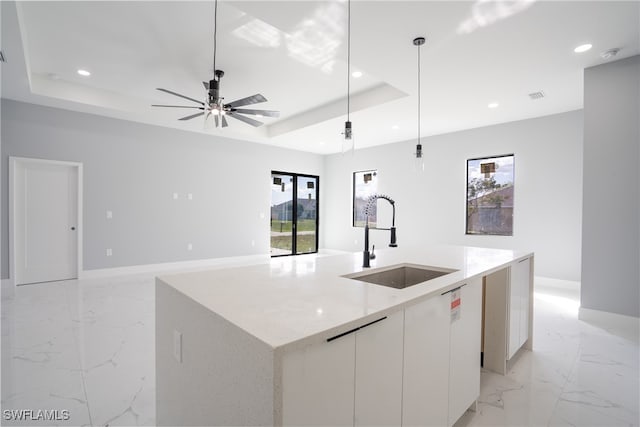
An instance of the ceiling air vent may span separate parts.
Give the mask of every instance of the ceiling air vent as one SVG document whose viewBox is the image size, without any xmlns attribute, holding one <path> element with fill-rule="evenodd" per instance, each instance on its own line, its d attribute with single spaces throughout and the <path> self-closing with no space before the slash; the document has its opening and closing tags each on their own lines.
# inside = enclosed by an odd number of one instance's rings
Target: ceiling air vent
<svg viewBox="0 0 640 427">
<path fill-rule="evenodd" d="M 538 92 L 529 93 L 528 96 L 529 96 L 531 100 L 536 100 L 541 99 L 545 96 L 543 92 L 541 91 L 536 91 Z"/>
</svg>

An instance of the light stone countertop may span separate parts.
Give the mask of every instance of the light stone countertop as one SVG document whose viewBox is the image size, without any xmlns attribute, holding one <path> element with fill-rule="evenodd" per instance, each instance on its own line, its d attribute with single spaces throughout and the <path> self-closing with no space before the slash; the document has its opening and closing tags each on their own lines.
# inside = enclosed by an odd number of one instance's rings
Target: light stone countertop
<svg viewBox="0 0 640 427">
<path fill-rule="evenodd" d="M 281 350 L 285 347 L 303 345 L 312 339 L 324 339 L 396 311 L 430 296 L 447 291 L 474 277 L 483 276 L 533 254 L 529 252 L 461 246 L 435 246 L 416 251 L 389 248 L 376 251 L 377 258 L 371 261 L 371 270 L 394 265 L 408 263 L 433 267 L 454 269 L 458 271 L 403 289 L 396 289 L 346 278 L 340 276 L 362 271 L 362 252 L 327 256 L 305 255 L 273 258 L 266 264 L 161 276 L 158 279 L 275 349 Z"/>
</svg>

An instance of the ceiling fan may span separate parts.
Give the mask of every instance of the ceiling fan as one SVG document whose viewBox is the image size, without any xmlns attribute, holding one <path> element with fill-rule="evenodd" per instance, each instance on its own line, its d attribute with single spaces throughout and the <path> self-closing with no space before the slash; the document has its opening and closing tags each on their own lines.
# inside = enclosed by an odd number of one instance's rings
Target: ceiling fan
<svg viewBox="0 0 640 427">
<path fill-rule="evenodd" d="M 228 127 L 226 117 L 230 117 L 246 123 L 255 127 L 261 126 L 264 123 L 249 117 L 245 115 L 253 115 L 257 117 L 279 117 L 280 112 L 269 110 L 243 109 L 239 107 L 268 101 L 262 94 L 257 94 L 228 103 L 223 102 L 224 98 L 220 96 L 220 80 L 224 75 L 224 71 L 216 69 L 217 13 L 217 6 L 218 0 L 215 0 L 214 19 L 214 59 L 213 64 L 214 74 L 214 78 L 208 82 L 202 82 L 207 92 L 205 103 L 194 98 L 163 88 L 157 88 L 157 90 L 194 102 L 200 106 L 178 105 L 161 105 L 155 104 L 151 107 L 162 107 L 196 109 L 200 110 L 199 112 L 177 119 L 183 121 L 190 120 L 197 117 L 205 116 L 205 121 L 210 116 L 214 117 L 216 127 Z"/>
<path fill-rule="evenodd" d="M 185 121 L 204 115 L 206 120 L 211 114 L 214 118 L 216 127 L 228 127 L 226 116 L 239 120 L 256 127 L 260 126 L 264 123 L 244 115 L 254 115 L 258 117 L 279 117 L 279 112 L 270 110 L 243 109 L 239 107 L 268 101 L 262 94 L 257 94 L 228 103 L 223 102 L 224 98 L 220 97 L 220 80 L 225 73 L 221 70 L 216 70 L 214 79 L 208 82 L 203 82 L 204 87 L 208 91 L 206 103 L 164 88 L 157 88 L 157 90 L 171 94 L 191 101 L 200 105 L 198 106 L 170 105 L 151 105 L 155 107 L 186 108 L 201 110 L 194 114 L 183 117 L 179 119 Z"/>
</svg>

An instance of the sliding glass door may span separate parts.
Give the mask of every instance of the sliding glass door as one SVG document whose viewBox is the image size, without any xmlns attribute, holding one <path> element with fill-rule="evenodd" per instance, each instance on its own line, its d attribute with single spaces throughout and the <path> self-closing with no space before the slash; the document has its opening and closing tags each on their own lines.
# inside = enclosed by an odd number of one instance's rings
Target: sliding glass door
<svg viewBox="0 0 640 427">
<path fill-rule="evenodd" d="M 315 176 L 282 172 L 271 172 L 271 256 L 278 256 L 311 253 L 317 252 L 318 246 L 318 210 L 319 178 Z"/>
</svg>

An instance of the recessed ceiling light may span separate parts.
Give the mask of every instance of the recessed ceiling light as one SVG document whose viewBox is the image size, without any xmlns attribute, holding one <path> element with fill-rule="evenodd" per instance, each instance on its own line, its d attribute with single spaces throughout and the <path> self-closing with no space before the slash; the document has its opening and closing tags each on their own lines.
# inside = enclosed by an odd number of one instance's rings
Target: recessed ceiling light
<svg viewBox="0 0 640 427">
<path fill-rule="evenodd" d="M 577 46 L 574 50 L 574 52 L 578 53 L 582 53 L 587 51 L 591 49 L 592 48 L 592 44 L 582 44 L 584 45 Z"/>
<path fill-rule="evenodd" d="M 496 102 L 493 102 L 488 104 L 488 108 L 494 109 L 498 107 L 500 105 Z"/>
<path fill-rule="evenodd" d="M 360 71 L 354 71 L 352 74 L 352 75 L 354 78 L 358 78 L 362 77 L 363 73 Z"/>
<path fill-rule="evenodd" d="M 392 129 L 396 130 L 399 129 L 399 126 L 397 125 L 394 125 L 393 124 Z"/>
<path fill-rule="evenodd" d="M 82 76 L 87 77 L 91 75 L 91 72 L 88 71 L 83 69 L 79 69 L 78 68 L 77 73 Z"/>
</svg>

